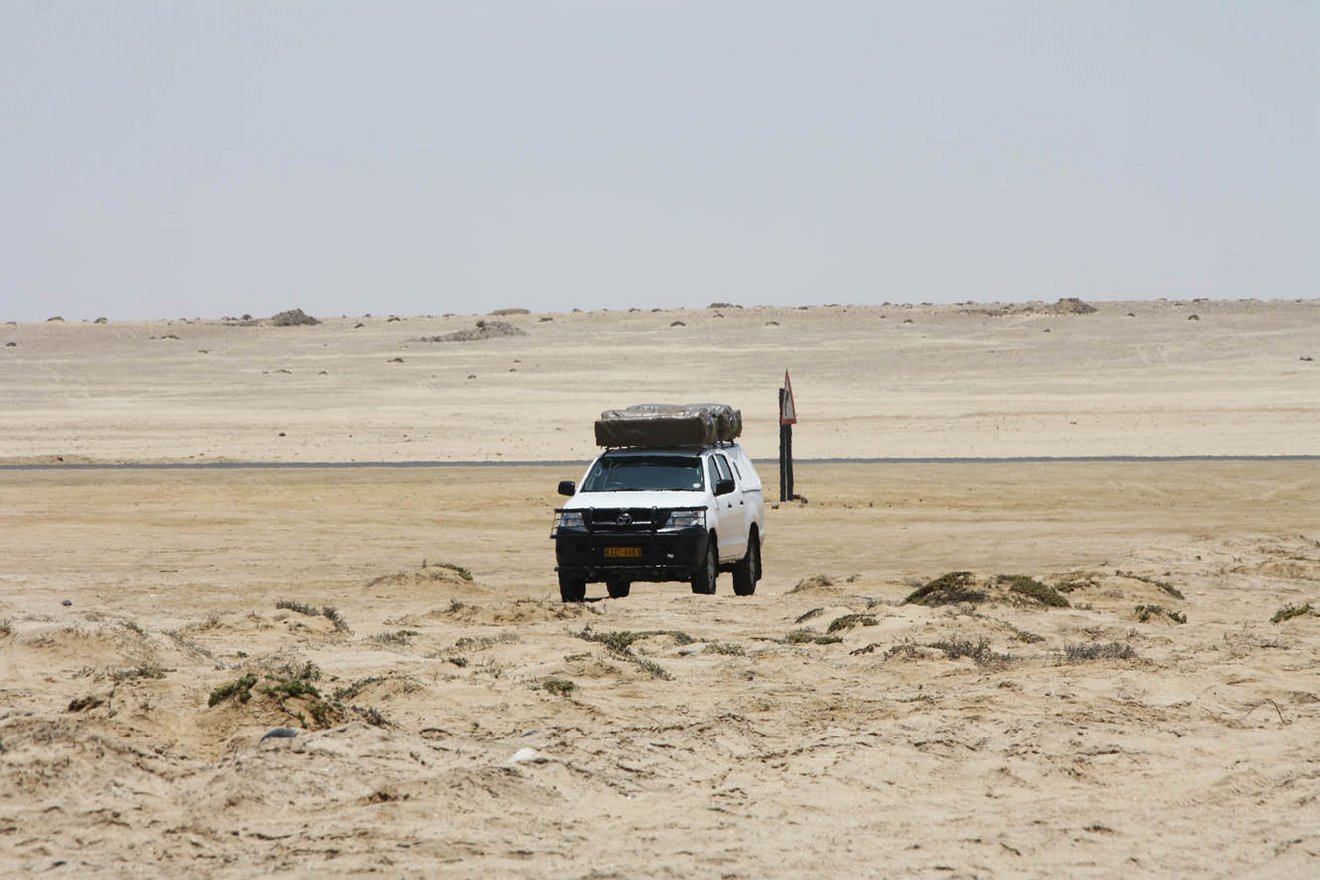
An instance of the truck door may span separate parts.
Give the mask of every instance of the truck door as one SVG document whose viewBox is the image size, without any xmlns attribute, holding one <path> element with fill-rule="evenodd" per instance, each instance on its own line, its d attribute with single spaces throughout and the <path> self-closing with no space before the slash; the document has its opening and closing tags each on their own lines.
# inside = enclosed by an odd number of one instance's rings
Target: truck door
<svg viewBox="0 0 1320 880">
<path fill-rule="evenodd" d="M 720 556 L 723 561 L 742 558 L 746 553 L 748 529 L 747 518 L 748 512 L 741 483 L 730 467 L 726 457 L 721 453 L 715 453 L 710 457 L 720 480 L 733 480 L 735 488 L 732 493 L 716 497 L 715 501 L 719 512 L 719 522 L 718 529 Z"/>
</svg>

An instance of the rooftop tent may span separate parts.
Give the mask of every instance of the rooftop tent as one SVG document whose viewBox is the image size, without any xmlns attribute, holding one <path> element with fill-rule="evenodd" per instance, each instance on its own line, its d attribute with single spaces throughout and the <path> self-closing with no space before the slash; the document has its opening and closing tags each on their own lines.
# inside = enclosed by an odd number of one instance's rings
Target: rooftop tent
<svg viewBox="0 0 1320 880">
<path fill-rule="evenodd" d="M 741 412 L 725 404 L 637 404 L 621 410 L 605 410 L 594 425 L 597 445 L 608 447 L 661 447 L 707 445 L 720 441 L 731 441 L 741 434 Z"/>
</svg>

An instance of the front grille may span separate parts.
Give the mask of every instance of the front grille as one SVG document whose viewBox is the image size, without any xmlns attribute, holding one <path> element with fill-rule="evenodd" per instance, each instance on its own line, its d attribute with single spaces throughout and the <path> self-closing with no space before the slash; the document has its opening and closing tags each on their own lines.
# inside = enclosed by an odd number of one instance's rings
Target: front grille
<svg viewBox="0 0 1320 880">
<path fill-rule="evenodd" d="M 621 531 L 625 532 L 652 531 L 663 527 L 669 515 L 669 509 L 653 508 L 593 508 L 590 512 L 590 521 L 592 529 L 598 531 Z"/>
</svg>

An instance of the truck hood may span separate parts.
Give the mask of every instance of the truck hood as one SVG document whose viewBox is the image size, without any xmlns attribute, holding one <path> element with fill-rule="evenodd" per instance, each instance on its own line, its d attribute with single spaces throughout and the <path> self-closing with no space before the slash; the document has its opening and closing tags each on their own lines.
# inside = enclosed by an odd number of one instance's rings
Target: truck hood
<svg viewBox="0 0 1320 880">
<path fill-rule="evenodd" d="M 613 491 L 605 492 L 578 493 L 564 503 L 563 510 L 580 510 L 590 508 L 679 508 L 706 507 L 706 494 L 698 491 Z"/>
</svg>

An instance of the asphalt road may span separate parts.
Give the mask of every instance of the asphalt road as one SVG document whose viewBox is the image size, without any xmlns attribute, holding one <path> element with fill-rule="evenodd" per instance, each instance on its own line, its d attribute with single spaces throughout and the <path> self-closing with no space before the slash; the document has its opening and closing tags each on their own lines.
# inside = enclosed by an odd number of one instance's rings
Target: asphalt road
<svg viewBox="0 0 1320 880">
<path fill-rule="evenodd" d="M 409 468 L 536 467 L 584 467 L 589 461 L 551 460 L 527 461 L 496 460 L 492 461 L 376 461 L 324 462 L 156 462 L 38 463 L 0 464 L 0 471 L 154 470 L 237 470 Z M 794 459 L 794 466 L 833 465 L 970 464 L 1066 463 L 1089 462 L 1253 462 L 1320 461 L 1319 455 L 1236 456 L 1198 455 L 1194 456 L 1114 456 L 1036 457 L 938 458 L 850 458 Z M 776 466 L 778 459 L 752 459 L 756 465 Z"/>
</svg>

